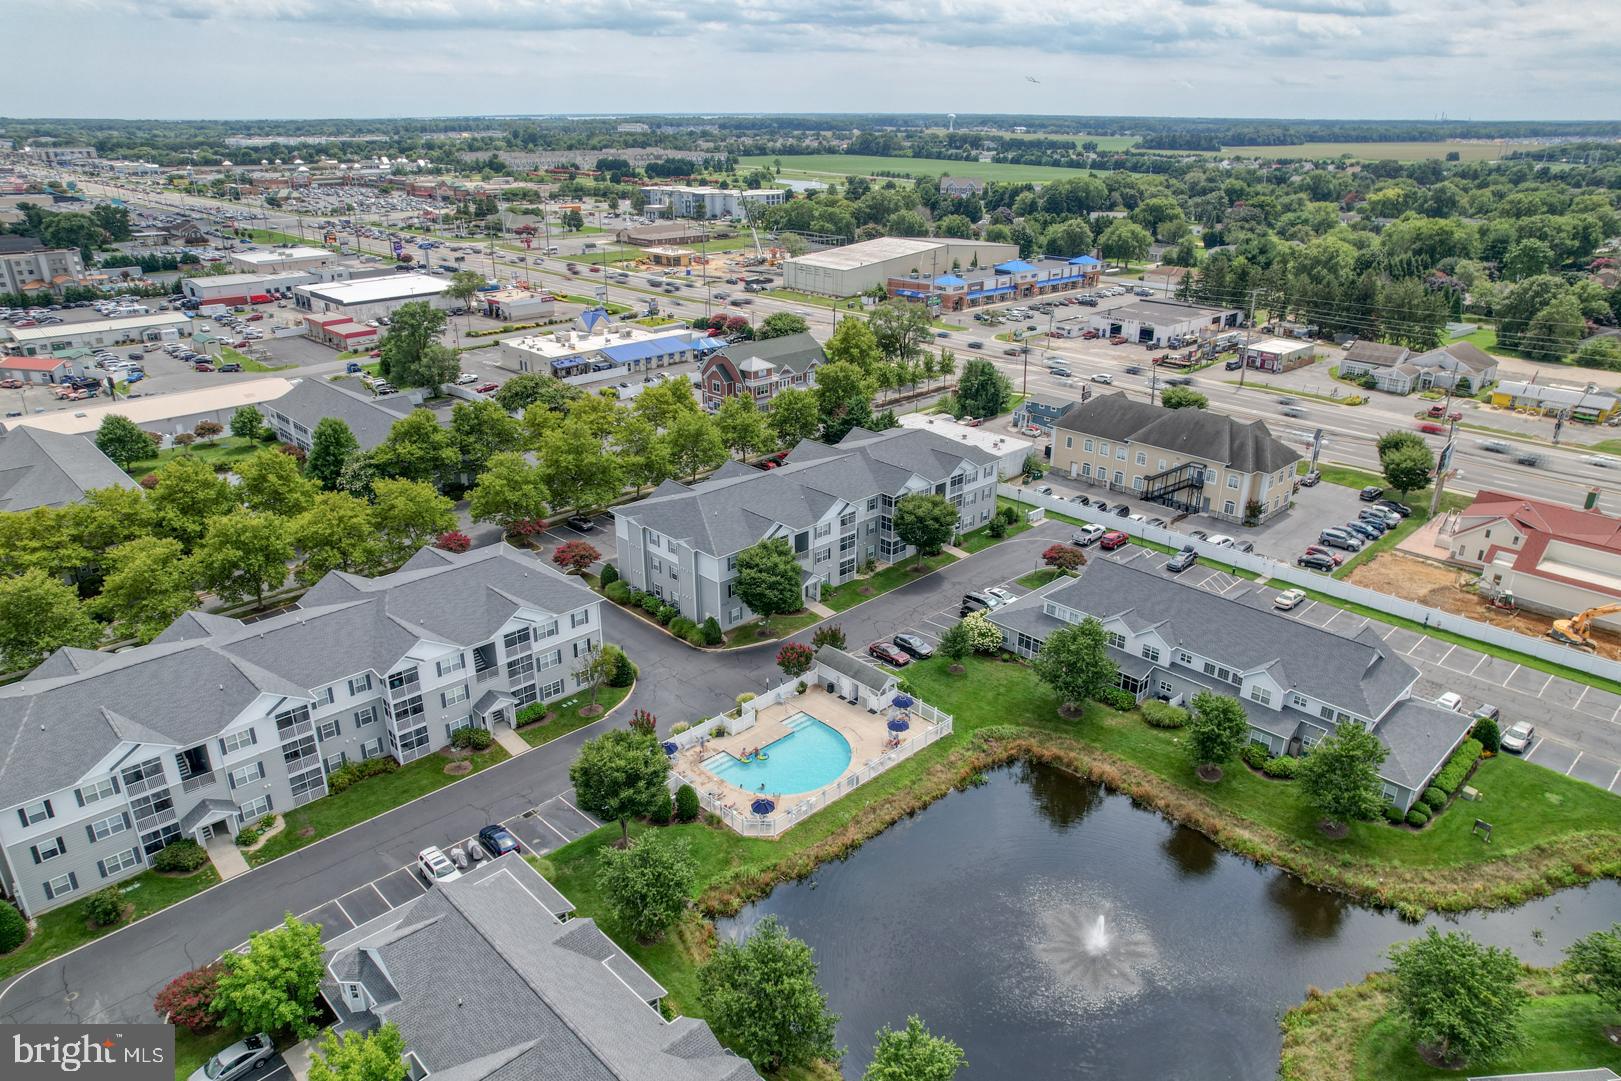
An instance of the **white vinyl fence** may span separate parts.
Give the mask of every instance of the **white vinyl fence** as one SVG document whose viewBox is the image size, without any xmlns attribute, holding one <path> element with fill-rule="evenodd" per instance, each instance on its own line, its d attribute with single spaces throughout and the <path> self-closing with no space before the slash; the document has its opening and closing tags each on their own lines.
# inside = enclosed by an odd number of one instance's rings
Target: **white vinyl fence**
<svg viewBox="0 0 1621 1081">
<path fill-rule="evenodd" d="M 1008 484 L 1000 484 L 999 494 L 1017 503 L 1093 523 L 1149 541 L 1178 548 L 1190 544 L 1202 556 L 1258 574 L 1266 578 L 1304 587 L 1346 601 L 1503 649 L 1508 649 L 1612 680 L 1621 681 L 1621 663 L 1544 639 L 1534 638 L 1337 579 L 1255 553 L 1247 553 L 1197 540 L 1180 533 L 1098 511 L 1092 508 Z"/>
</svg>

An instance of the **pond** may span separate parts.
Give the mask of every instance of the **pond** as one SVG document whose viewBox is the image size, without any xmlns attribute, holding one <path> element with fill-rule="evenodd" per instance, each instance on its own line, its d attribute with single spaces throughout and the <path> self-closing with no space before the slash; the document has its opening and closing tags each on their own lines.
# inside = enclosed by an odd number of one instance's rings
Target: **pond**
<svg viewBox="0 0 1621 1081">
<path fill-rule="evenodd" d="M 960 1078 L 1117 1078 L 1123 1081 L 1254 1081 L 1275 1076 L 1281 1039 L 1276 1021 L 1314 986 L 1329 990 L 1383 967 L 1386 948 L 1422 932 L 1422 927 L 1309 886 L 1274 868 L 1254 865 L 1100 787 L 1047 767 L 1020 765 L 994 771 L 983 786 L 950 796 L 801 882 L 785 885 L 718 928 L 733 939 L 769 913 L 814 948 L 832 1009 L 842 1015 L 837 1038 L 847 1051 L 843 1076 L 860 1078 L 880 1026 L 903 1027 L 909 1012 L 965 1048 L 969 1064 Z M 1568 942 L 1621 919 L 1621 884 L 1608 880 L 1510 910 L 1430 921 L 1512 949 L 1530 964 L 1556 964 Z"/>
</svg>

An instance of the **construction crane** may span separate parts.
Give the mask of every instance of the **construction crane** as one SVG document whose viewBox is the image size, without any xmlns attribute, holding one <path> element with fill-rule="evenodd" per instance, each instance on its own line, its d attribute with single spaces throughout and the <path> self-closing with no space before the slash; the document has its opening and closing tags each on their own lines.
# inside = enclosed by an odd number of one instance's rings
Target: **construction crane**
<svg viewBox="0 0 1621 1081">
<path fill-rule="evenodd" d="M 1621 612 L 1621 603 L 1612 603 L 1587 609 L 1567 619 L 1554 620 L 1548 636 L 1561 643 L 1590 651 L 1596 649 L 1596 642 L 1586 633 L 1593 620 L 1606 615 Z"/>
</svg>

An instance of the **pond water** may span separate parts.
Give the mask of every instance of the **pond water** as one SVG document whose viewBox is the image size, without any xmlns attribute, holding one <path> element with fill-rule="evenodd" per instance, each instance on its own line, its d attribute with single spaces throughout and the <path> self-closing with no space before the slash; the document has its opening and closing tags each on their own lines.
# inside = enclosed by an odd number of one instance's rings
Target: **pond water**
<svg viewBox="0 0 1621 1081">
<path fill-rule="evenodd" d="M 1291 875 L 1247 862 L 1115 794 L 1047 767 L 1015 766 L 992 772 L 985 786 L 951 795 L 804 881 L 781 887 L 718 928 L 734 940 L 769 913 L 814 948 L 831 1008 L 839 1014 L 845 1078 L 860 1078 L 880 1026 L 903 1027 L 909 1012 L 964 1047 L 970 1065 L 959 1077 L 1145 1081 L 1256 1081 L 1274 1076 L 1281 1039 L 1276 1021 L 1313 986 L 1329 990 L 1381 967 L 1388 946 L 1422 933 L 1422 927 L 1307 886 Z M 1568 942 L 1621 919 L 1621 884 L 1609 880 L 1510 910 L 1430 921 L 1512 949 L 1530 963 L 1555 964 Z"/>
</svg>

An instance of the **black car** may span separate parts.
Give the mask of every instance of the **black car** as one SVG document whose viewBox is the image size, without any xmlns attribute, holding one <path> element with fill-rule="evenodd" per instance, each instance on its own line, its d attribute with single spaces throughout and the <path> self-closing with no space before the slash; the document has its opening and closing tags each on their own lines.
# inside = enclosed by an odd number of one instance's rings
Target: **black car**
<svg viewBox="0 0 1621 1081">
<path fill-rule="evenodd" d="M 1364 502 L 1375 502 L 1381 499 L 1384 494 L 1384 490 L 1376 486 L 1368 486 L 1361 489 L 1359 496 L 1360 500 Z"/>
<path fill-rule="evenodd" d="M 1166 571 L 1173 573 L 1178 573 L 1197 563 L 1197 554 L 1192 546 L 1185 546 L 1171 557 L 1166 564 Z"/>
<path fill-rule="evenodd" d="M 1129 505 L 1123 503 L 1118 506 L 1114 512 L 1117 516 L 1126 517 L 1131 513 Z"/>
<path fill-rule="evenodd" d="M 1072 372 L 1068 369 L 1060 367 L 1054 367 L 1049 370 L 1051 375 L 1058 378 L 1068 378 L 1072 376 Z"/>
<path fill-rule="evenodd" d="M 1296 559 L 1297 565 L 1312 570 L 1322 572 L 1332 572 L 1334 568 L 1334 563 L 1331 557 L 1317 553 L 1305 553 Z"/>
<path fill-rule="evenodd" d="M 1400 518 L 1408 518 L 1413 512 L 1413 508 L 1396 500 L 1386 499 L 1378 499 L 1376 505 L 1396 513 Z"/>
<path fill-rule="evenodd" d="M 565 524 L 570 528 L 579 532 L 589 532 L 593 531 L 595 527 L 593 521 L 589 516 L 576 514 L 567 518 Z"/>
<path fill-rule="evenodd" d="M 932 656 L 935 650 L 928 642 L 916 635 L 901 633 L 894 636 L 892 640 L 895 645 L 913 657 L 919 659 L 926 659 Z"/>
<path fill-rule="evenodd" d="M 1198 540 L 1208 540 L 1209 536 L 1208 532 L 1200 529 L 1197 529 L 1190 531 L 1189 535 Z"/>
<path fill-rule="evenodd" d="M 498 857 L 507 853 L 519 851 L 518 841 L 503 825 L 493 824 L 482 828 L 478 833 L 477 838 L 480 844 L 491 856 Z"/>
</svg>

